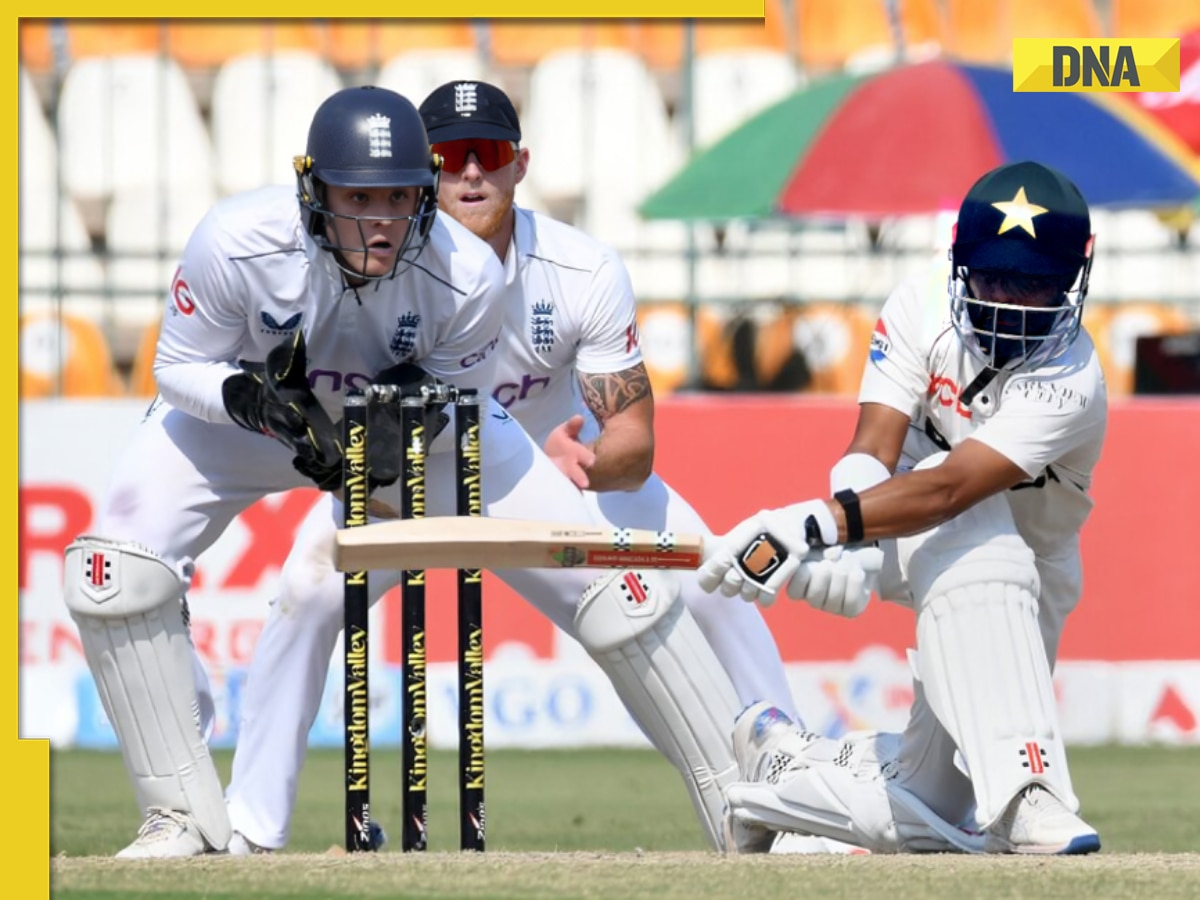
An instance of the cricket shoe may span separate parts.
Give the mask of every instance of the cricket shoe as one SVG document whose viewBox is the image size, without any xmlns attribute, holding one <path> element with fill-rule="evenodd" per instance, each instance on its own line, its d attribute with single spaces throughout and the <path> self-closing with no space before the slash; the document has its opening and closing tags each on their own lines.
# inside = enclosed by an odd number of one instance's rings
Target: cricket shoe
<svg viewBox="0 0 1200 900">
<path fill-rule="evenodd" d="M 141 826 L 135 839 L 132 843 L 116 854 L 118 859 L 146 859 L 183 858 L 203 855 L 211 849 L 189 816 L 183 813 L 150 806 L 146 819 Z"/>
<path fill-rule="evenodd" d="M 1097 852 L 1101 847 L 1100 838 L 1095 830 L 1071 811 L 1047 789 L 1038 783 L 1025 788 L 1010 804 L 1003 815 L 987 830 L 984 852 L 1044 855 L 1076 855 Z"/>
<path fill-rule="evenodd" d="M 260 846 L 252 841 L 240 832 L 234 831 L 230 839 L 227 850 L 228 854 L 232 856 L 246 856 L 268 854 L 275 852 L 275 848 Z"/>
<path fill-rule="evenodd" d="M 764 702 L 758 702 L 745 709 L 736 720 L 732 739 L 734 752 L 742 781 L 776 784 L 787 779 L 791 773 L 810 764 L 814 760 L 832 761 L 838 749 L 838 743 L 801 729 L 781 709 Z"/>
<path fill-rule="evenodd" d="M 871 855 L 871 850 L 830 838 L 789 832 L 778 832 L 769 852 L 776 855 L 842 854 L 847 855 Z"/>
<path fill-rule="evenodd" d="M 804 754 L 824 740 L 817 735 L 803 731 L 781 710 L 765 702 L 760 702 L 747 707 L 736 720 L 733 735 L 733 747 L 741 778 L 745 782 L 763 782 L 775 785 L 806 764 Z M 796 840 L 791 851 L 775 849 L 781 836 L 777 831 L 727 809 L 724 823 L 726 846 L 740 854 L 779 852 L 824 852 L 814 849 L 798 849 L 802 846 L 816 847 L 812 841 Z"/>
<path fill-rule="evenodd" d="M 227 853 L 232 856 L 242 856 L 265 855 L 277 852 L 278 848 L 265 847 L 255 843 L 240 832 L 234 831 L 229 843 Z M 369 827 L 371 845 L 370 849 L 374 851 L 380 850 L 388 841 L 388 837 L 385 831 L 379 824 L 372 822 Z"/>
</svg>

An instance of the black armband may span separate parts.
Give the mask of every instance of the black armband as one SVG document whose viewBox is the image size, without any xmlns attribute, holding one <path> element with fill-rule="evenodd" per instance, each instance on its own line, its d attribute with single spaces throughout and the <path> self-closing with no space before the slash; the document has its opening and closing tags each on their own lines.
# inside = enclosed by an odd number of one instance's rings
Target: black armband
<svg viewBox="0 0 1200 900">
<path fill-rule="evenodd" d="M 846 522 L 846 545 L 861 543 L 864 536 L 864 527 L 859 498 L 856 492 L 850 489 L 844 489 L 834 493 L 834 499 L 838 501 L 844 510 Z"/>
</svg>

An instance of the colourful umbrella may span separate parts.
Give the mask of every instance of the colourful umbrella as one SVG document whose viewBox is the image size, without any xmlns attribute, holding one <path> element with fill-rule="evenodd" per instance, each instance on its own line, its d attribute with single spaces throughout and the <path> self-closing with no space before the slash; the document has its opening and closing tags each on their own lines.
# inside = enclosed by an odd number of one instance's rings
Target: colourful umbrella
<svg viewBox="0 0 1200 900">
<path fill-rule="evenodd" d="M 955 208 L 972 183 L 986 170 L 1009 160 L 1036 159 L 1071 176 L 1092 205 L 1111 207 L 1178 206 L 1200 195 L 1200 165 L 1169 131 L 1129 103 L 1100 94 L 1012 92 L 1012 71 L 938 60 L 858 76 L 838 75 L 815 82 L 765 110 L 698 155 L 640 206 L 642 216 L 652 219 L 726 219 L 777 215 L 882 218 Z"/>
</svg>

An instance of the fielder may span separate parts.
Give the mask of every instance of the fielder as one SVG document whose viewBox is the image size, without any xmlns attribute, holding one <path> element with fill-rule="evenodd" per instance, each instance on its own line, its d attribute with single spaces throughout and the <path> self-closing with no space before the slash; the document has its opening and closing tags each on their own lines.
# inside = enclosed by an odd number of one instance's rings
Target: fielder
<svg viewBox="0 0 1200 900">
<path fill-rule="evenodd" d="M 806 596 L 808 574 L 791 577 L 806 554 L 860 558 L 869 581 L 826 592 L 823 608 L 849 617 L 860 613 L 877 578 L 881 597 L 911 606 L 916 614 L 916 651 L 910 651 L 916 693 L 909 723 L 902 736 L 872 735 L 847 740 L 834 761 L 807 758 L 811 739 L 766 704 L 751 707 L 739 722 L 735 742 L 745 781 L 728 789 L 731 824 L 827 835 L 882 851 L 955 849 L 978 852 L 1082 854 L 1100 849 L 1098 833 L 1080 818 L 1057 716 L 1051 675 L 1064 622 L 1081 595 L 1080 530 L 1093 506 L 1088 491 L 1106 430 L 1106 390 L 1092 341 L 1080 325 L 1094 246 L 1088 207 L 1077 188 L 1060 173 L 1032 161 L 994 168 L 975 183 L 960 207 L 947 270 L 899 286 L 882 308 L 861 387 L 859 421 L 847 452 L 831 470 L 831 498 L 760 512 L 731 530 L 701 568 L 705 587 L 764 603 L 788 583 L 791 596 Z M 756 581 L 736 562 L 743 559 L 770 576 Z"/>
<path fill-rule="evenodd" d="M 757 610 L 729 609 L 690 584 L 691 603 L 681 603 L 678 580 L 660 573 L 610 573 L 594 581 L 597 573 L 577 570 L 502 570 L 496 574 L 586 648 L 612 681 L 616 691 L 649 739 L 681 771 L 706 837 L 714 848 L 724 849 L 722 785 L 738 777 L 730 736 L 738 710 L 762 696 L 787 697 L 787 686 L 777 652 Z M 283 567 L 281 591 L 258 642 L 246 686 L 238 743 L 227 798 L 233 836 L 228 849 L 237 854 L 282 848 L 287 842 L 297 782 L 342 621 L 342 575 L 331 567 L 330 552 L 340 509 L 332 496 L 317 505 L 302 526 L 297 544 Z M 648 390 L 636 346 L 627 349 L 625 327 L 634 322 L 627 278 L 615 255 L 584 243 L 579 235 L 572 264 L 590 266 L 599 285 L 587 294 L 588 303 L 606 302 L 611 291 L 623 305 L 617 313 L 620 355 L 603 309 L 557 333 L 554 325 L 538 330 L 541 350 L 561 349 L 547 360 L 570 398 L 570 367 L 576 338 L 584 342 L 581 358 L 594 360 L 606 390 L 623 383 L 629 401 L 602 407 L 614 417 L 612 456 L 602 451 L 589 466 L 598 477 L 607 469 L 610 486 L 639 487 L 650 473 Z M 488 427 L 512 436 L 504 443 L 485 439 L 483 487 L 485 516 L 591 521 L 593 507 L 495 400 Z M 488 245 L 469 235 L 455 250 L 472 258 L 484 252 L 499 274 L 486 289 L 487 315 L 506 319 L 512 281 Z M 434 443 L 428 467 L 428 515 L 451 515 L 453 491 L 436 488 L 452 484 L 452 455 Z M 430 367 L 391 340 L 392 358 L 380 360 L 371 370 L 413 360 L 438 377 L 462 385 L 455 372 Z M 546 297 L 562 303 L 566 293 L 584 292 L 593 275 L 580 272 L 573 283 L 545 281 Z M 508 331 L 504 327 L 485 352 L 492 367 L 509 356 Z M 400 572 L 373 572 L 369 583 L 375 600 L 398 581 Z M 669 527 L 680 528 L 700 520 L 680 500 Z M 617 440 L 624 430 L 635 439 L 636 463 Z M 666 488 L 658 483 L 648 490 L 663 497 L 657 520 L 665 523 Z M 446 153 L 454 184 L 462 157 Z M 563 422 L 575 408 L 569 404 L 549 412 Z M 389 347 L 387 328 L 365 338 Z M 428 265 L 432 244 L 413 266 L 419 270 Z M 457 234 L 463 229 L 447 216 L 439 216 Z M 399 508 L 386 489 L 375 495 Z M 492 368 L 487 392 L 499 381 Z M 320 165 L 320 148 L 308 151 Z"/>
</svg>

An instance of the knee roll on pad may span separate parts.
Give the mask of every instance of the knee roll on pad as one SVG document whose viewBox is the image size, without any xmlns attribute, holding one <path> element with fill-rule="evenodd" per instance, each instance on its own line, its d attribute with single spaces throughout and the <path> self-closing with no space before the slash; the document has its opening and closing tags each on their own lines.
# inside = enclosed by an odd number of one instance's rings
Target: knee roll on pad
<svg viewBox="0 0 1200 900">
<path fill-rule="evenodd" d="M 226 847 L 231 831 L 219 780 L 200 729 L 200 713 L 193 673 L 193 653 L 181 603 L 184 586 L 174 571 L 152 551 L 133 543 L 83 536 L 70 545 L 65 553 L 64 584 L 66 604 L 79 630 L 83 648 L 105 710 L 118 738 L 124 760 L 142 810 L 159 807 L 189 814 L 211 847 L 220 851 Z"/>
<path fill-rule="evenodd" d="M 732 729 L 740 708 L 734 687 L 680 596 L 678 584 L 671 576 L 653 571 L 623 571 L 606 574 L 587 587 L 576 608 L 575 623 L 577 638 L 610 679 L 621 699 L 655 746 L 680 770 L 710 843 L 715 849 L 724 850 L 723 820 L 725 803 L 724 788 L 739 777 L 732 747 Z"/>
</svg>

